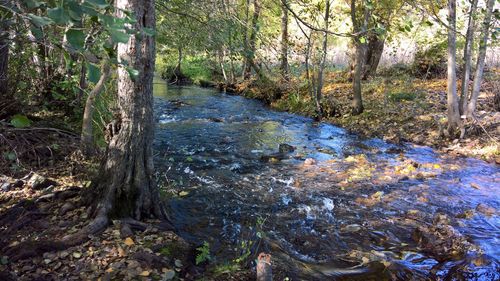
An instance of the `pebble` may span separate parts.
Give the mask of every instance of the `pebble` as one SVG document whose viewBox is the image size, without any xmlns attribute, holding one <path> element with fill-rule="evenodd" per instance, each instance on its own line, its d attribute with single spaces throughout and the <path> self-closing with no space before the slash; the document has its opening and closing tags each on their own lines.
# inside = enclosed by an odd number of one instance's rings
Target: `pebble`
<svg viewBox="0 0 500 281">
<path fill-rule="evenodd" d="M 307 158 L 306 160 L 305 158 L 304 165 L 309 166 L 314 165 L 316 164 L 316 160 L 312 158 Z"/>
<path fill-rule="evenodd" d="M 477 205 L 476 210 L 477 211 L 487 216 L 490 216 L 495 214 L 496 213 L 496 209 L 492 207 L 482 203 L 481 203 Z"/>
</svg>

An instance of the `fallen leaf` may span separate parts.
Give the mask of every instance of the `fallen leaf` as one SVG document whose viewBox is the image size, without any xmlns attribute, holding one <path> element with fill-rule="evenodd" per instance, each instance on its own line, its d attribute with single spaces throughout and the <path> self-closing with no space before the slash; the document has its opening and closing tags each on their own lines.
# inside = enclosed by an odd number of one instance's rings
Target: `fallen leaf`
<svg viewBox="0 0 500 281">
<path fill-rule="evenodd" d="M 131 246 L 134 245 L 134 240 L 133 242 L 132 238 L 128 237 L 124 240 L 124 242 L 127 246 Z"/>
<path fill-rule="evenodd" d="M 126 256 L 124 255 L 126 254 L 123 248 L 119 247 L 118 248 L 118 253 L 120 257 Z"/>
<path fill-rule="evenodd" d="M 146 277 L 150 275 L 150 272 L 148 271 L 142 271 L 140 274 L 140 276 Z"/>
<path fill-rule="evenodd" d="M 81 258 L 82 254 L 78 252 L 74 252 L 72 255 L 73 257 L 77 259 Z"/>
</svg>

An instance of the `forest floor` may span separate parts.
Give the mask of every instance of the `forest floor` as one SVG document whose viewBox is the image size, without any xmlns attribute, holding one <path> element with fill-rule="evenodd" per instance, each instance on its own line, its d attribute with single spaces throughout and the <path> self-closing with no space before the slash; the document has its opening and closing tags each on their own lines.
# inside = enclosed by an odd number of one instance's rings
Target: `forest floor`
<svg viewBox="0 0 500 281">
<path fill-rule="evenodd" d="M 69 130 L 55 129 L 43 120 L 35 122 L 30 128 L 18 130 L 5 124 L 0 124 L 1 152 L 4 156 L 13 151 L 20 158 L 3 157 L 0 169 L 0 281 L 17 280 L 171 280 L 181 276 L 187 277 L 198 274 L 199 268 L 193 265 L 195 249 L 172 231 L 160 231 L 154 227 L 158 221 L 145 221 L 150 226 L 144 231 L 137 231 L 125 237 L 120 231 L 120 225 L 117 220 L 101 234 L 91 237 L 85 243 L 60 250 L 57 245 L 46 246 L 45 253 L 13 250 L 15 246 L 27 241 L 34 241 L 34 243 L 54 242 L 69 234 L 74 233 L 90 222 L 89 209 L 83 198 L 98 167 L 99 159 L 84 160 L 78 150 L 78 136 Z"/>
<path fill-rule="evenodd" d="M 427 80 L 419 79 L 406 75 L 394 75 L 370 79 L 363 84 L 363 94 L 364 112 L 359 115 L 351 115 L 350 110 L 352 91 L 352 83 L 347 81 L 344 72 L 334 72 L 327 74 L 325 81 L 323 101 L 324 118 L 322 119 L 365 137 L 377 137 L 393 143 L 409 142 L 436 148 L 441 151 L 459 156 L 475 157 L 490 162 L 500 164 L 500 110 L 494 101 L 495 93 L 500 93 L 500 70 L 487 72 L 478 102 L 477 115 L 475 120 L 465 122 L 466 134 L 463 139 L 449 139 L 443 136 L 443 131 L 446 126 L 446 110 L 447 106 L 446 79 L 433 79 Z M 265 100 L 272 108 L 313 117 L 315 113 L 313 102 L 309 95 L 304 89 L 303 79 L 297 79 L 277 87 L 269 84 L 256 81 L 245 82 L 235 85 L 235 91 L 247 97 Z"/>
</svg>

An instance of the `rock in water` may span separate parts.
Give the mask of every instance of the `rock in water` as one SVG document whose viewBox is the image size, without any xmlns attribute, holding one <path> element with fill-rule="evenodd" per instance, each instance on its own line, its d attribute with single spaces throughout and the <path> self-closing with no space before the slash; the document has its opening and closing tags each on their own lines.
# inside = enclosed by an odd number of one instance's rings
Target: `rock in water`
<svg viewBox="0 0 500 281">
<path fill-rule="evenodd" d="M 295 147 L 288 144 L 282 143 L 283 144 L 279 144 L 279 152 L 282 153 L 289 153 L 295 151 Z"/>
<path fill-rule="evenodd" d="M 271 262 L 271 258 L 270 254 L 260 253 L 258 257 L 257 266 L 257 276 L 256 280 L 259 281 L 272 281 L 272 271 Z"/>
<path fill-rule="evenodd" d="M 312 158 L 307 158 L 306 160 L 305 158 L 304 164 L 305 166 L 309 166 L 314 165 L 316 164 L 316 160 L 315 160 Z"/>
</svg>

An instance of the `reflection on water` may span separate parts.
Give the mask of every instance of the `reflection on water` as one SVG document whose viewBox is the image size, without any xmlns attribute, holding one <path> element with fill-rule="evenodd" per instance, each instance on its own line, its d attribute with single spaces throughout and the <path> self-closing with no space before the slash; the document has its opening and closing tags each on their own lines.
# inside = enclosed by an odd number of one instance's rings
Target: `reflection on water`
<svg viewBox="0 0 500 281">
<path fill-rule="evenodd" d="M 242 255 L 241 241 L 253 241 L 251 252 L 270 251 L 276 264 L 292 279 L 303 280 L 394 280 L 452 278 L 491 280 L 499 279 L 499 256 L 500 221 L 496 210 L 500 210 L 500 168 L 474 159 L 456 159 L 435 153 L 431 148 L 410 145 L 398 146 L 376 139 L 362 139 L 334 126 L 291 114 L 271 111 L 259 102 L 195 87 L 169 88 L 160 80 L 155 80 L 157 127 L 155 143 L 156 167 L 159 177 L 168 179 L 168 192 L 178 195 L 169 201 L 173 219 L 180 235 L 195 243 L 210 241 L 212 253 L 220 260 L 230 260 Z M 279 153 L 280 143 L 294 146 L 294 151 Z"/>
</svg>

